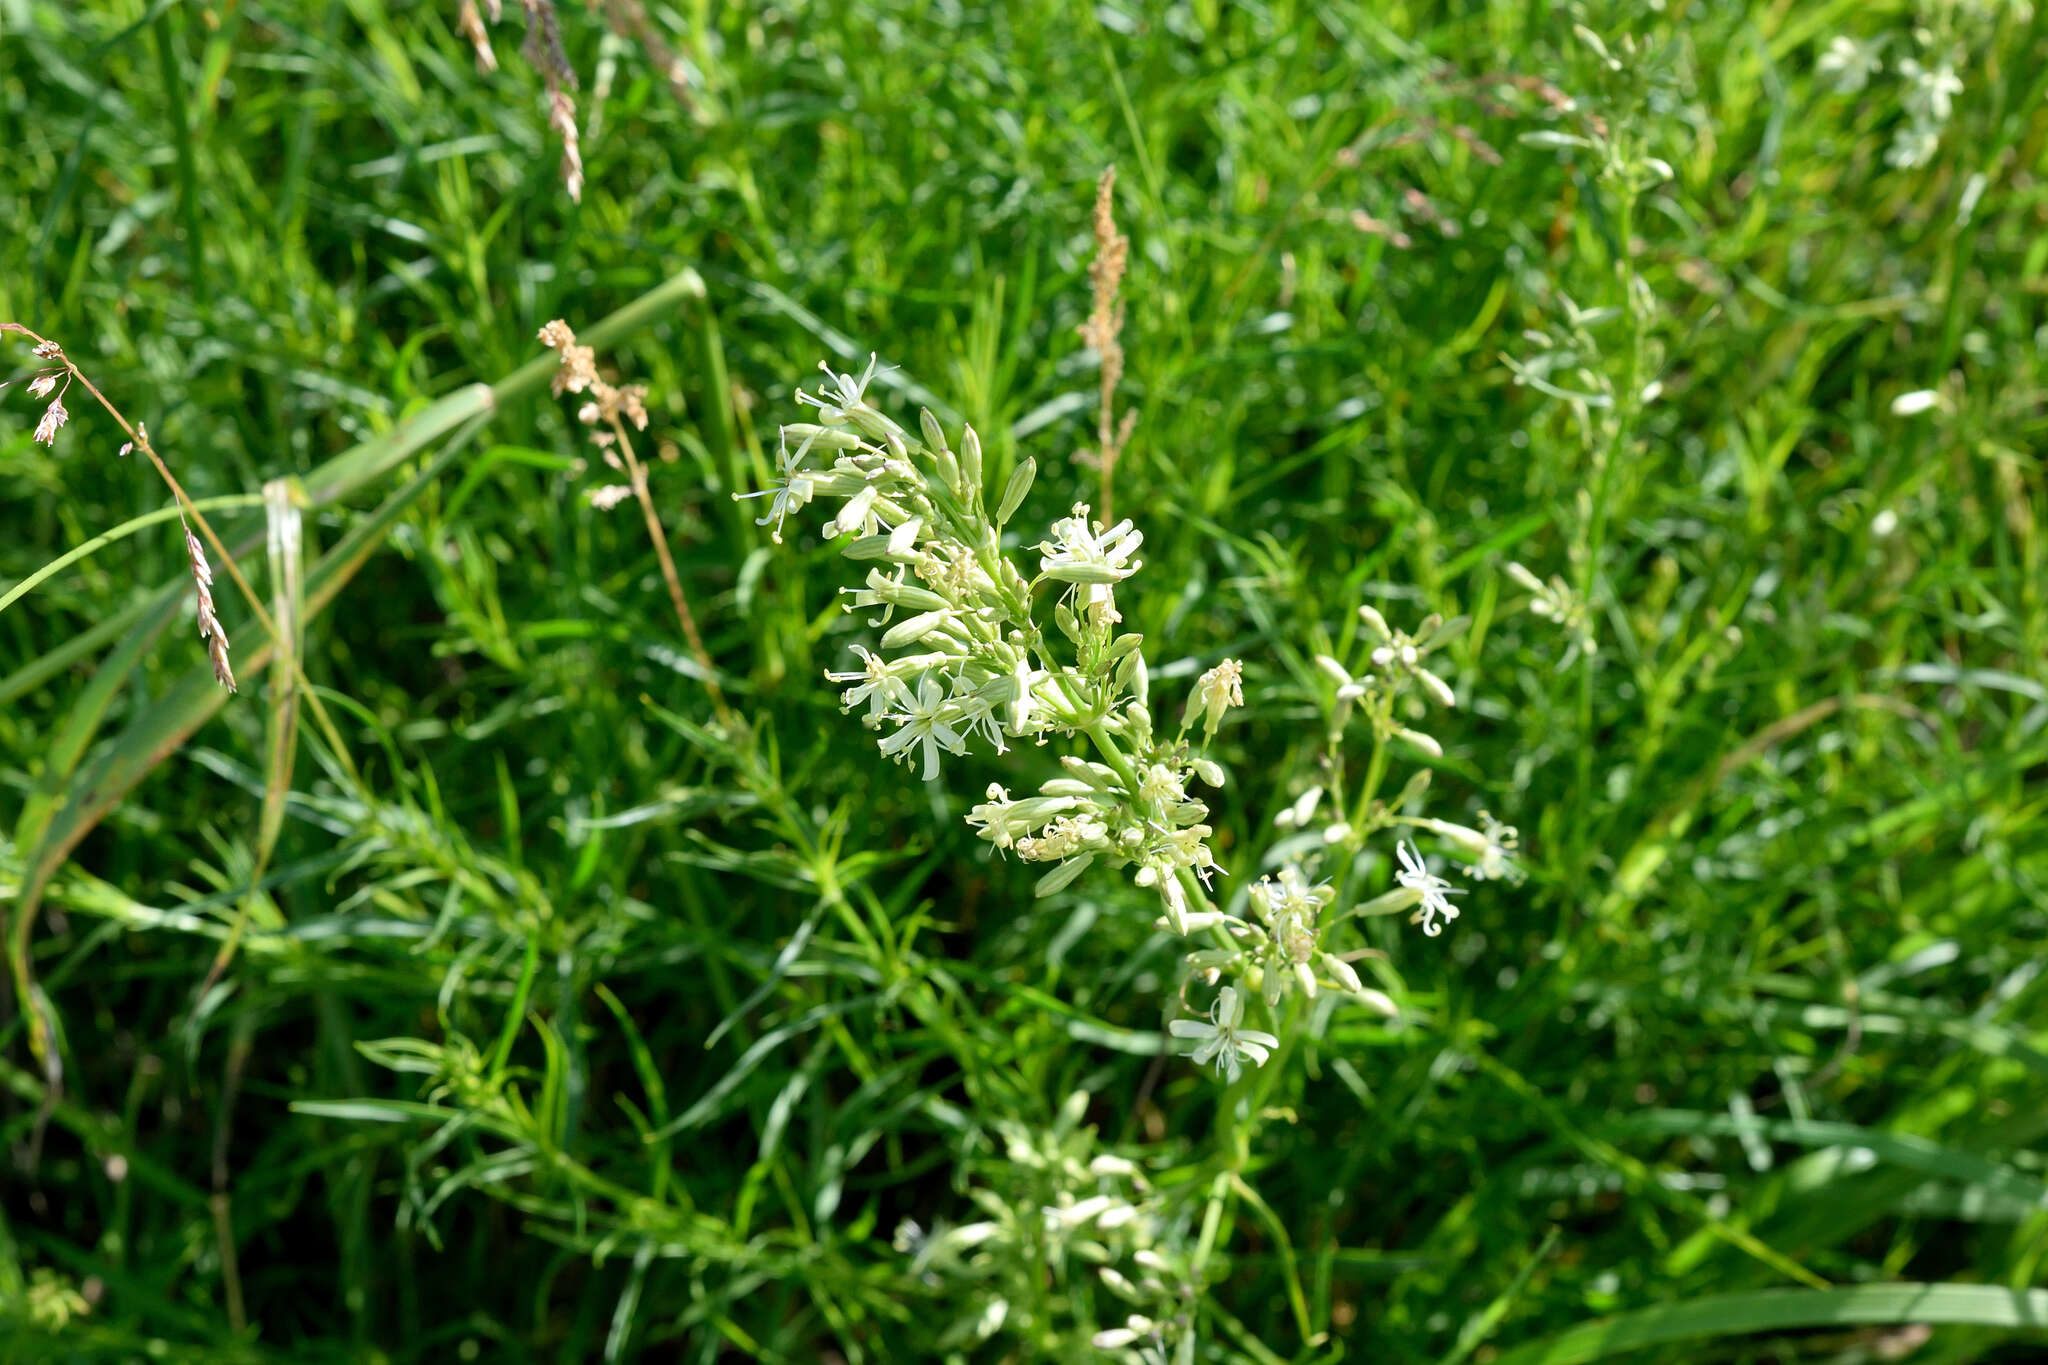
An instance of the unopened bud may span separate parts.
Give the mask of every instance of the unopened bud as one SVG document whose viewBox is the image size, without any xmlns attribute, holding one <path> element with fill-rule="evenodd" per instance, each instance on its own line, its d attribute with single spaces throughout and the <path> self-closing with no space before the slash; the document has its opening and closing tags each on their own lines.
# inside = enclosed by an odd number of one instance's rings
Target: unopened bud
<svg viewBox="0 0 2048 1365">
<path fill-rule="evenodd" d="M 1035 479 L 1036 463 L 1034 458 L 1026 457 L 1014 470 L 1007 484 L 996 514 L 997 525 L 1005 524 L 1016 511 L 1028 493 Z"/>
<path fill-rule="evenodd" d="M 977 499 L 981 493 L 983 478 L 983 460 L 981 443 L 974 429 L 969 426 L 964 429 L 959 456 L 962 475 L 968 491 L 967 496 Z"/>
</svg>

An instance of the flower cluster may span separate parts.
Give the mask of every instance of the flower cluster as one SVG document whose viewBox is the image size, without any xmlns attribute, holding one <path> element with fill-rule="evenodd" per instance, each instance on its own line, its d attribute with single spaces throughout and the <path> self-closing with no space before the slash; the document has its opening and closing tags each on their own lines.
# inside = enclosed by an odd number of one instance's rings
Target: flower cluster
<svg viewBox="0 0 2048 1365">
<path fill-rule="evenodd" d="M 1504 571 L 1516 584 L 1531 594 L 1527 607 L 1531 614 L 1560 626 L 1571 637 L 1574 653 L 1566 658 L 1562 666 L 1567 668 L 1580 651 L 1589 657 L 1598 653 L 1598 643 L 1592 632 L 1590 607 L 1561 576 L 1553 575 L 1547 582 L 1519 562 L 1510 562 Z"/>
<path fill-rule="evenodd" d="M 867 398 L 877 367 L 858 375 L 831 373 L 819 394 L 798 393 L 819 419 L 783 428 L 778 484 L 758 495 L 772 498 L 762 523 L 780 540 L 790 516 L 818 500 L 833 505 L 826 529 L 844 537 L 845 556 L 868 567 L 861 587 L 847 591 L 850 609 L 877 609 L 881 652 L 858 649 L 860 668 L 826 675 L 844 688 L 843 703 L 881 733 L 880 752 L 936 778 L 943 754 L 964 755 L 977 742 L 1000 754 L 1016 742 L 1088 736 L 1102 761 L 1070 757 L 1034 797 L 1014 798 L 997 785 L 968 818 L 985 840 L 1025 860 L 1050 864 L 1039 893 L 1056 892 L 1097 861 L 1131 869 L 1138 884 L 1154 889 L 1177 926 L 1188 911 L 1190 878 L 1206 879 L 1214 865 L 1204 803 L 1188 794 L 1197 777 L 1220 783 L 1222 771 L 1179 740 L 1164 743 L 1153 731 L 1140 636 L 1118 631 L 1117 586 L 1140 570 L 1143 534 L 1128 520 L 1103 528 L 1078 504 L 1036 548 L 1038 573 L 1028 579 L 1001 550 L 999 536 L 1032 485 L 1036 464 L 1027 458 L 1009 475 L 995 507 L 987 505 L 983 451 L 972 427 L 963 430 L 957 452 L 929 412 L 915 435 L 878 410 Z M 1225 662 L 1200 684 L 1188 721 L 1201 716 L 1207 738 L 1225 709 L 1242 699 L 1236 664 Z M 1056 592 L 1050 634 L 1033 614 L 1033 597 Z"/>
<path fill-rule="evenodd" d="M 1958 70 L 1963 54 L 1928 29 L 1917 30 L 1919 41 L 1935 54 L 1926 60 L 1913 56 L 1900 57 L 1893 68 L 1901 87 L 1897 98 L 1907 117 L 1896 128 L 1884 160 L 1898 170 L 1931 164 L 1938 150 L 1942 133 L 1953 112 L 1955 97 L 1965 89 Z M 1832 38 L 1815 61 L 1815 72 L 1839 95 L 1860 94 L 1884 68 L 1887 38 L 1859 39 L 1840 34 Z"/>
<path fill-rule="evenodd" d="M 911 1259 L 912 1273 L 931 1288 L 952 1282 L 968 1305 L 956 1320 L 940 1329 L 941 1348 L 973 1346 L 1007 1331 L 1021 1341 L 1064 1340 L 1068 1347 L 1115 1351 L 1135 1365 L 1162 1365 L 1189 1342 L 1200 1287 L 1186 1202 L 1155 1191 L 1137 1160 L 1101 1148 L 1094 1129 L 1081 1124 L 1091 1096 L 1075 1091 L 1049 1126 L 998 1121 L 1001 1158 L 985 1163 L 968 1195 L 982 1216 L 976 1221 L 930 1230 L 907 1218 L 896 1227 L 893 1246 Z M 1066 1291 L 1048 1296 L 1048 1279 Z"/>
<path fill-rule="evenodd" d="M 1375 798 L 1385 745 L 1397 740 L 1434 760 L 1444 749 L 1419 726 L 1428 707 L 1452 708 L 1456 695 L 1431 656 L 1458 637 L 1465 623 L 1429 615 L 1412 632 L 1393 628 L 1374 606 L 1359 607 L 1363 649 L 1352 665 L 1325 651 L 1315 661 L 1328 683 L 1333 755 L 1353 717 L 1365 719 L 1376 758 L 1348 813 L 1323 830 L 1311 848 L 1219 909 L 1209 802 L 1197 791 L 1223 787 L 1226 774 L 1208 751 L 1227 715 L 1245 703 L 1243 665 L 1224 658 L 1198 677 L 1172 733 L 1154 722 L 1142 637 L 1122 630 L 1117 593 L 1142 568 L 1143 533 L 1128 519 L 1106 526 L 1077 504 L 1035 546 L 1036 572 L 1027 576 L 1003 551 L 1003 535 L 1034 481 L 1034 461 L 1019 461 L 991 507 L 982 445 L 970 426 L 955 445 L 928 411 L 912 433 L 871 401 L 877 364 L 857 375 L 830 371 L 818 394 L 796 394 L 817 420 L 783 426 L 777 482 L 748 496 L 771 500 L 759 522 L 780 542 L 793 515 L 819 503 L 825 529 L 865 577 L 844 592 L 848 610 L 872 610 L 879 648 L 853 647 L 859 666 L 827 673 L 848 711 L 877 733 L 880 752 L 934 781 L 948 756 L 1067 741 L 1057 774 L 1022 796 L 991 784 L 966 820 L 995 850 L 1044 867 L 1036 892 L 1052 895 L 1096 865 L 1120 869 L 1157 901 L 1157 927 L 1199 940 L 1185 954 L 1192 978 L 1219 989 L 1203 1018 L 1175 1018 L 1169 1030 L 1193 1056 L 1232 1080 L 1280 1046 L 1276 1034 L 1245 1026 L 1246 1002 L 1258 999 L 1279 1023 L 1283 999 L 1333 992 L 1384 1016 L 1397 1012 L 1391 997 L 1363 983 L 1352 962 L 1371 955 L 1336 942 L 1340 924 L 1366 906 L 1331 914 L 1369 835 L 1394 825 L 1426 826 L 1473 862 L 1477 876 L 1510 876 L 1513 832 L 1487 833 L 1406 813 L 1420 782 L 1391 805 Z M 1409 909 L 1430 936 L 1457 915 L 1443 879 L 1417 873 L 1419 854 L 1404 845 L 1399 887 L 1370 910 Z M 1290 807 L 1297 827 L 1311 819 L 1322 788 Z M 1311 879 L 1325 861 L 1333 879 Z"/>
</svg>

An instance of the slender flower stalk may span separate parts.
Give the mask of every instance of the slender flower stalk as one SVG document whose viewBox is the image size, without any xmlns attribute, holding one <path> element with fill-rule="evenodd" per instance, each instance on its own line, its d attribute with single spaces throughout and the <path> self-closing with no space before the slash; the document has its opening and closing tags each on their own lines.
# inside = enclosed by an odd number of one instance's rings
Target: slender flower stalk
<svg viewBox="0 0 2048 1365">
<path fill-rule="evenodd" d="M 268 635 L 275 637 L 276 629 L 233 558 L 154 447 L 144 424 L 131 424 L 71 359 L 62 346 L 19 323 L 0 321 L 0 333 L 18 333 L 33 342 L 32 356 L 46 365 L 25 386 L 32 397 L 50 401 L 34 432 L 35 440 L 53 447 L 56 435 L 70 417 L 62 399 L 75 382 L 108 413 L 130 438 L 119 449 L 120 456 L 139 449 L 171 492 L 178 509 L 197 601 L 198 630 L 206 647 L 216 681 L 231 693 L 237 686 L 229 660 L 227 635 L 217 616 L 212 595 L 213 572 L 205 549 L 193 530 L 195 524 L 222 563 Z"/>
<path fill-rule="evenodd" d="M 646 466 L 638 459 L 628 427 L 643 433 L 648 425 L 644 385 L 613 386 L 598 373 L 593 348 L 577 344 L 573 330 L 558 318 L 539 329 L 538 340 L 558 352 L 559 364 L 551 385 L 555 394 L 589 395 L 577 412 L 578 420 L 594 430 L 593 439 L 609 465 L 625 473 L 628 484 L 603 486 L 590 492 L 590 501 L 601 510 L 610 510 L 630 495 L 638 501 L 673 609 L 718 716 L 730 732 L 738 725 L 717 679 L 717 669 L 703 641 L 685 593 L 649 485 Z"/>
</svg>

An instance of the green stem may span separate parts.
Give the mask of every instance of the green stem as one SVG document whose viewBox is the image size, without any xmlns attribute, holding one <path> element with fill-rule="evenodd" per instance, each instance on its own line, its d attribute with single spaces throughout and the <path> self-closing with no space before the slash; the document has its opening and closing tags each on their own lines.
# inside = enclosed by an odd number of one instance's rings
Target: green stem
<svg viewBox="0 0 2048 1365">
<path fill-rule="evenodd" d="M 1627 347 L 1621 385 L 1613 392 L 1615 423 L 1596 475 L 1584 536 L 1584 555 L 1577 568 L 1577 593 L 1590 618 L 1598 563 L 1604 540 L 1615 473 L 1632 442 L 1640 405 L 1643 326 L 1633 285 L 1632 240 L 1636 195 L 1632 186 L 1620 193 L 1616 210 L 1617 254 L 1613 264 L 1621 292 L 1620 310 L 1628 325 Z M 1580 664 L 1578 707 L 1579 737 L 1576 759 L 1577 804 L 1580 809 L 1587 809 L 1592 783 L 1594 709 L 1592 656 L 1588 655 Z M 1591 831 L 1587 823 L 1581 821 L 1575 835 L 1574 863 L 1583 870 L 1588 860 Z"/>
<path fill-rule="evenodd" d="M 136 517 L 82 543 L 18 582 L 0 597 L 0 612 L 55 574 L 104 547 L 150 526 L 180 517 L 181 508 L 175 504 Z M 226 495 L 194 501 L 194 507 L 207 511 L 260 505 L 264 499 L 262 493 Z"/>
<path fill-rule="evenodd" d="M 1106 720 L 1098 720 L 1085 727 L 1085 732 L 1095 745 L 1109 767 L 1126 783 L 1132 798 L 1136 800 L 1139 781 L 1135 770 L 1108 730 Z"/>
</svg>

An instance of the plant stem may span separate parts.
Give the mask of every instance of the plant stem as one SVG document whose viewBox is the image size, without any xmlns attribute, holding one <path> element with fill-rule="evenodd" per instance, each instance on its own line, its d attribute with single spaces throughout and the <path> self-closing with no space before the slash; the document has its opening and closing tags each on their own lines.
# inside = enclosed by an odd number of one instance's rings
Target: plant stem
<svg viewBox="0 0 2048 1365">
<path fill-rule="evenodd" d="M 704 684 L 721 722 L 730 734 L 737 732 L 738 725 L 717 680 L 715 664 L 703 642 L 685 594 L 668 545 L 666 534 L 653 501 L 644 466 L 637 458 L 623 422 L 615 412 L 610 419 L 610 426 L 617 439 L 633 491 L 641 509 L 675 613 L 693 656 L 704 673 Z"/>
</svg>

